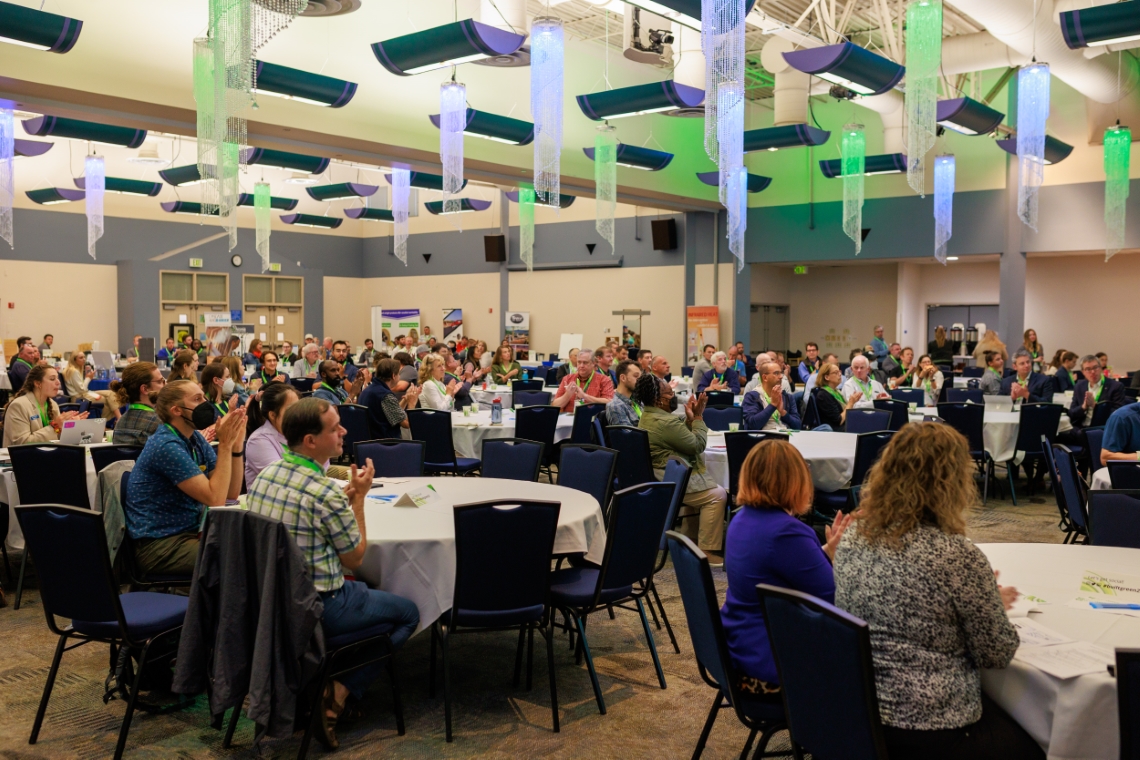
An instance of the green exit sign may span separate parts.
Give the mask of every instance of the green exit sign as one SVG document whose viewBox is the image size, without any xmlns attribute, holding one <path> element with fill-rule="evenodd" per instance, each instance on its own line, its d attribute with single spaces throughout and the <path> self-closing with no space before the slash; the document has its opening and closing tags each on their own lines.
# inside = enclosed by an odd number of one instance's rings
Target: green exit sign
<svg viewBox="0 0 1140 760">
<path fill-rule="evenodd" d="M 808 266 L 800 265 L 794 267 L 794 274 L 798 275 L 802 275 L 807 274 L 808 270 Z"/>
<path fill-rule="evenodd" d="M 202 268 L 204 264 L 202 258 L 189 258 L 189 268 Z"/>
<path fill-rule="evenodd" d="M 271 272 L 281 272 L 281 263 L 270 263 L 268 271 Z"/>
</svg>

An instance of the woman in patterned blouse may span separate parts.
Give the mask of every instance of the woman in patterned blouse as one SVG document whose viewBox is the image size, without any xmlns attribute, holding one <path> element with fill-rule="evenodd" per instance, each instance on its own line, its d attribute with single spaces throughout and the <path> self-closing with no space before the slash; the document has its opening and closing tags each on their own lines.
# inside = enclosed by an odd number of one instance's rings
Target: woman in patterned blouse
<svg viewBox="0 0 1140 760">
<path fill-rule="evenodd" d="M 835 558 L 836 605 L 869 623 L 880 712 L 890 760 L 955 758 L 1016 760 L 1046 757 L 1034 740 L 981 690 L 980 669 L 1008 667 L 1020 640 L 1005 613 L 1017 596 L 1015 588 L 999 586 L 986 556 L 965 537 L 965 511 L 978 500 L 967 440 L 947 424 L 911 423 L 895 434 L 863 486 L 860 512 L 842 539 Z"/>
</svg>

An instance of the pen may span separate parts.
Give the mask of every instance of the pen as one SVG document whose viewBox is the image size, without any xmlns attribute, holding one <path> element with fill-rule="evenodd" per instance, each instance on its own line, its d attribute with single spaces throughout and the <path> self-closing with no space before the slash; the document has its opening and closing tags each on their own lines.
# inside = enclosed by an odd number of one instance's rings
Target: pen
<svg viewBox="0 0 1140 760">
<path fill-rule="evenodd" d="M 1132 603 L 1117 603 L 1095 602 L 1090 602 L 1090 607 L 1094 609 L 1115 609 L 1136 610 L 1140 610 L 1140 604 Z"/>
</svg>

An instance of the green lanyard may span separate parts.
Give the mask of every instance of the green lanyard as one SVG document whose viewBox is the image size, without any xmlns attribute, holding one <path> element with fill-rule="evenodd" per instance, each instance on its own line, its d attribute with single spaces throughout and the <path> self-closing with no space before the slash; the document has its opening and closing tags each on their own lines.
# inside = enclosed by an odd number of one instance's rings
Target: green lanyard
<svg viewBox="0 0 1140 760">
<path fill-rule="evenodd" d="M 42 424 L 45 428 L 50 426 L 51 419 L 48 405 L 50 401 L 43 404 L 38 404 L 40 420 Z"/>
<path fill-rule="evenodd" d="M 440 393 L 446 396 L 446 389 L 444 385 L 434 378 L 430 381 L 439 389 Z"/>
<path fill-rule="evenodd" d="M 326 475 L 324 471 L 317 462 L 307 457 L 291 452 L 286 446 L 283 450 L 283 460 L 297 466 L 308 468 L 322 476 Z"/>
<path fill-rule="evenodd" d="M 583 392 L 587 391 L 590 385 L 593 380 L 593 375 L 585 381 L 585 386 L 582 385 L 582 379 L 576 375 L 575 377 L 575 381 L 577 385 Z M 585 400 L 579 399 L 579 405 L 583 405 L 586 403 Z"/>
<path fill-rule="evenodd" d="M 834 397 L 836 401 L 840 403 L 841 406 L 846 406 L 846 401 L 839 391 L 829 386 L 824 386 L 824 390 Z"/>
<path fill-rule="evenodd" d="M 856 384 L 863 392 L 863 397 L 867 399 L 872 399 L 873 395 L 873 385 L 870 383 L 865 384 L 853 375 L 852 378 Z"/>
<path fill-rule="evenodd" d="M 339 394 L 337 393 L 337 389 L 335 389 L 324 382 L 319 383 L 319 387 L 327 389 L 331 393 L 336 397 L 339 398 Z"/>
<path fill-rule="evenodd" d="M 724 382 L 724 373 L 718 374 L 714 373 L 714 379 L 718 382 L 723 384 Z"/>
<path fill-rule="evenodd" d="M 29 370 L 33 369 L 33 365 L 25 360 L 21 358 L 18 358 L 16 362 L 24 364 L 25 366 L 29 368 Z"/>
<path fill-rule="evenodd" d="M 140 356 L 139 349 L 136 347 L 133 349 L 135 357 L 137 358 Z"/>
<path fill-rule="evenodd" d="M 140 410 L 140 411 L 149 412 L 153 411 L 151 407 L 140 403 L 133 403 L 129 405 L 129 409 Z"/>
<path fill-rule="evenodd" d="M 638 403 L 631 400 L 630 404 L 634 411 L 636 416 L 640 421 L 641 417 L 642 419 L 643 409 L 642 405 Z"/>
<path fill-rule="evenodd" d="M 188 452 L 195 464 L 200 467 L 202 466 L 199 460 L 199 455 L 197 449 L 191 445 L 191 442 L 183 437 L 170 423 L 164 423 L 165 427 L 169 429 L 175 436 L 178 440 L 185 444 Z"/>
<path fill-rule="evenodd" d="M 1098 403 L 1105 384 L 1103 377 L 1094 393 L 1094 398 L 1096 403 Z"/>
<path fill-rule="evenodd" d="M 276 374 L 268 379 L 263 368 L 259 373 L 261 379 L 263 384 L 267 384 L 274 381 Z"/>
<path fill-rule="evenodd" d="M 1017 383 L 1023 387 L 1027 387 L 1029 376 L 1027 376 L 1024 380 L 1019 377 L 1015 377 Z"/>
<path fill-rule="evenodd" d="M 224 417 L 228 412 L 228 403 L 224 401 L 220 403 L 212 403 L 216 410 Z"/>
<path fill-rule="evenodd" d="M 987 370 L 995 375 L 999 380 L 1001 379 L 1001 375 L 997 370 L 992 367 L 987 367 Z"/>
<path fill-rule="evenodd" d="M 772 403 L 769 395 L 762 386 L 761 386 L 756 389 L 760 392 L 759 393 L 764 400 L 766 405 L 772 405 Z M 774 411 L 772 416 L 776 419 L 777 423 L 780 418 L 780 411 Z"/>
<path fill-rule="evenodd" d="M 303 360 L 303 364 L 304 374 L 308 374 L 310 372 L 315 371 L 319 363 L 310 365 L 307 360 Z"/>
</svg>

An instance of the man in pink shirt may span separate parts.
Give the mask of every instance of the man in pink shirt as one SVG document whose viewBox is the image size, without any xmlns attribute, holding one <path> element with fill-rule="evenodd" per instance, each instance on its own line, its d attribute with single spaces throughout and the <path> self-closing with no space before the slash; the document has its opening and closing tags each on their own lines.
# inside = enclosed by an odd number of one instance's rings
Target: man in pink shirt
<svg viewBox="0 0 1140 760">
<path fill-rule="evenodd" d="M 562 413 L 573 413 L 576 406 L 582 404 L 607 403 L 613 398 L 614 390 L 612 381 L 608 375 L 595 371 L 594 355 L 584 350 L 579 352 L 577 359 L 577 372 L 564 377 L 551 403 L 562 408 Z"/>
</svg>

